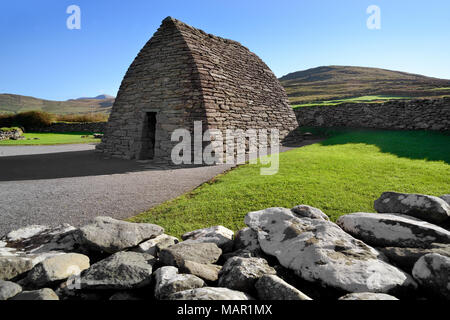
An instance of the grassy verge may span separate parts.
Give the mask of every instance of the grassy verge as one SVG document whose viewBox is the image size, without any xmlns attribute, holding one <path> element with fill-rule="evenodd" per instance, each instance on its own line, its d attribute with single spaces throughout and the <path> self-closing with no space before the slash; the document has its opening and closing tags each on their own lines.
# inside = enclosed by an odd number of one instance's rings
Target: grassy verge
<svg viewBox="0 0 450 320">
<path fill-rule="evenodd" d="M 69 133 L 24 133 L 25 140 L 6 140 L 0 141 L 0 146 L 23 145 L 45 145 L 68 144 L 80 144 L 87 143 L 100 142 L 100 139 L 96 139 L 91 135 L 94 133 L 73 132 Z M 86 138 L 81 138 L 84 136 L 89 136 Z"/>
<path fill-rule="evenodd" d="M 450 136 L 446 134 L 423 132 L 395 131 L 355 131 L 326 129 L 320 133 L 326 134 L 330 137 L 323 142 L 280 154 L 280 169 L 278 174 L 271 176 L 260 176 L 260 165 L 244 165 L 221 176 L 189 193 L 161 205 L 130 219 L 130 221 L 155 223 L 164 227 L 167 233 L 178 236 L 187 231 L 220 224 L 235 230 L 244 226 L 243 219 L 247 212 L 278 206 L 290 208 L 299 204 L 308 204 L 321 209 L 334 220 L 343 214 L 360 211 L 374 212 L 373 202 L 382 192 L 390 190 L 401 192 L 441 195 L 450 192 Z"/>
<path fill-rule="evenodd" d="M 361 96 L 363 97 L 358 97 L 343 99 L 332 100 L 315 102 L 293 105 L 293 108 L 305 107 L 314 106 L 329 106 L 336 105 L 344 103 L 379 103 L 386 102 L 390 100 L 405 100 L 412 99 L 409 97 L 385 96 Z"/>
</svg>

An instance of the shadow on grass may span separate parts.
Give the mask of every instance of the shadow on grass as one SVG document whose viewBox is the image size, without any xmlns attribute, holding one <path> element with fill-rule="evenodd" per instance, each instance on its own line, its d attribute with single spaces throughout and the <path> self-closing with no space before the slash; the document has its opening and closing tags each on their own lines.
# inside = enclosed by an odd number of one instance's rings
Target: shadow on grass
<svg viewBox="0 0 450 320">
<path fill-rule="evenodd" d="M 329 138 L 320 143 L 325 146 L 340 145 L 352 143 L 360 143 L 374 145 L 380 148 L 381 152 L 393 154 L 397 156 L 412 159 L 421 159 L 431 161 L 443 161 L 447 164 L 450 164 L 450 132 L 420 131 L 396 131 L 360 129 L 320 128 L 306 128 L 315 134 L 327 136 Z"/>
</svg>

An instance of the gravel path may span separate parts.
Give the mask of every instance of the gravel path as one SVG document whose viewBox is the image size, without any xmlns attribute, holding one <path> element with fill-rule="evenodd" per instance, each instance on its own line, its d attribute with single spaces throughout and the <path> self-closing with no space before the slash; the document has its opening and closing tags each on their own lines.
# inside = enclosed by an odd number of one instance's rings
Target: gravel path
<svg viewBox="0 0 450 320">
<path fill-rule="evenodd" d="M 37 149 L 33 147 L 14 147 L 15 150 L 5 150 L 13 147 L 0 147 L 0 153 L 8 152 L 17 156 L 0 156 L 0 236 L 12 230 L 32 224 L 57 225 L 63 223 L 79 226 L 89 222 L 92 218 L 101 215 L 122 219 L 130 217 L 187 192 L 229 169 L 231 165 L 208 166 L 202 167 L 169 169 L 138 162 L 115 159 L 105 159 L 99 154 L 95 153 L 90 145 L 74 145 L 70 146 L 43 146 Z M 282 151 L 292 149 L 283 147 Z"/>
<path fill-rule="evenodd" d="M 55 153 L 69 152 L 80 151 L 95 150 L 95 144 L 93 143 L 91 144 L 79 144 L 57 145 L 48 145 L 42 146 L 38 145 L 34 146 L 0 146 L 0 157 L 4 157 L 24 155 L 44 154 Z"/>
</svg>

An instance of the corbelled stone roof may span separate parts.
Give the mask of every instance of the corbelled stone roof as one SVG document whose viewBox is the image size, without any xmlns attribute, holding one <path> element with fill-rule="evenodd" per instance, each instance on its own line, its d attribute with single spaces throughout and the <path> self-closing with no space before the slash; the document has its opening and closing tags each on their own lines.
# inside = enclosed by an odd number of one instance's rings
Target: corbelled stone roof
<svg viewBox="0 0 450 320">
<path fill-rule="evenodd" d="M 135 158 L 141 147 L 142 121 L 145 110 L 153 109 L 158 112 L 156 156 L 168 159 L 171 150 L 170 134 L 174 129 L 182 127 L 192 130 L 194 121 L 200 120 L 204 121 L 204 129 L 279 129 L 281 139 L 298 126 L 295 115 L 289 104 L 285 91 L 269 67 L 256 55 L 236 41 L 221 38 L 192 27 L 178 20 L 169 17 L 164 19 L 159 29 L 143 48 L 131 65 L 124 78 L 114 105 L 105 137 L 100 149 L 107 153 L 128 158 Z"/>
</svg>

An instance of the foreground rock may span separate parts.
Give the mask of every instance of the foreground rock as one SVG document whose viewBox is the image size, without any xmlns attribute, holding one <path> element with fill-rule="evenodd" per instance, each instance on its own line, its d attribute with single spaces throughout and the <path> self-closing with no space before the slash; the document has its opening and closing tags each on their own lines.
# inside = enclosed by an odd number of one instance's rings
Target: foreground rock
<svg viewBox="0 0 450 320">
<path fill-rule="evenodd" d="M 387 294 L 379 293 L 365 292 L 361 292 L 363 293 L 354 293 L 348 294 L 338 299 L 341 300 L 399 300 L 395 297 Z"/>
<path fill-rule="evenodd" d="M 162 249 L 166 248 L 172 245 L 179 243 L 178 239 L 175 237 L 170 236 L 165 234 L 162 234 L 153 239 L 148 240 L 139 244 L 137 248 L 133 250 L 137 252 L 146 253 L 152 255 L 156 257 Z"/>
<path fill-rule="evenodd" d="M 233 257 L 226 262 L 220 272 L 218 285 L 221 287 L 226 287 L 235 290 L 247 292 L 253 292 L 256 281 L 266 274 L 277 274 L 274 268 L 270 267 L 266 260 L 259 258 L 251 258 Z"/>
<path fill-rule="evenodd" d="M 222 251 L 216 244 L 212 243 L 195 243 L 197 242 L 186 243 L 182 242 L 171 246 L 162 250 L 159 256 L 161 262 L 166 265 L 171 266 L 179 267 L 183 266 L 184 261 L 187 260 L 195 262 L 202 264 L 211 264 L 217 262 L 222 253 Z"/>
<path fill-rule="evenodd" d="M 432 253 L 437 253 L 444 256 L 450 257 L 450 244 L 441 244 L 433 243 L 430 247 L 425 249 L 421 248 L 404 248 L 394 247 L 378 248 L 378 250 L 385 254 L 390 261 L 394 263 L 401 268 L 406 271 L 411 271 L 418 259 L 427 254 Z"/>
<path fill-rule="evenodd" d="M 33 268 L 33 264 L 32 260 L 28 258 L 9 256 L 0 257 L 0 280 L 10 280 L 32 269 Z"/>
<path fill-rule="evenodd" d="M 313 300 L 306 295 L 277 276 L 275 275 L 264 275 L 256 282 L 255 287 L 257 291 L 258 298 L 262 300 Z"/>
<path fill-rule="evenodd" d="M 0 300 L 7 300 L 15 296 L 22 291 L 22 287 L 19 285 L 13 282 L 0 280 Z"/>
<path fill-rule="evenodd" d="M 417 286 L 410 276 L 397 268 L 379 259 L 379 252 L 346 233 L 334 223 L 322 220 L 296 217 L 290 210 L 282 208 L 270 208 L 265 210 L 249 213 L 245 218 L 245 222 L 249 227 L 258 232 L 258 237 L 262 250 L 266 253 L 276 257 L 282 266 L 295 271 L 297 275 L 306 280 L 312 282 L 317 281 L 323 285 L 343 290 L 349 292 L 390 292 L 396 290 L 413 289 Z"/>
<path fill-rule="evenodd" d="M 441 196 L 439 197 L 448 203 L 446 204 L 449 204 L 450 206 L 450 194 L 446 194 Z"/>
<path fill-rule="evenodd" d="M 414 278 L 418 281 L 419 285 L 423 287 L 430 292 L 435 295 L 445 299 L 450 299 L 450 258 L 434 253 L 432 254 L 427 254 L 419 259 L 414 266 L 412 273 Z"/>
<path fill-rule="evenodd" d="M 177 292 L 192 289 L 204 287 L 205 284 L 204 281 L 196 276 L 189 274 L 179 274 L 177 268 L 171 266 L 167 266 L 158 269 L 155 273 L 155 297 L 160 300 L 165 299 L 170 295 Z"/>
<path fill-rule="evenodd" d="M 441 223 L 450 218 L 450 205 L 445 201 L 439 197 L 417 194 L 411 194 L 392 192 L 384 192 L 379 199 L 377 199 L 374 203 L 375 210 L 380 213 L 397 213 L 412 216 L 422 220 L 437 224 Z"/>
<path fill-rule="evenodd" d="M 216 287 L 205 287 L 203 288 L 193 289 L 179 292 L 169 296 L 168 300 L 253 300 L 250 296 L 242 292 L 237 291 L 226 288 Z"/>
<path fill-rule="evenodd" d="M 109 289 L 120 290 L 141 288 L 150 284 L 152 275 L 153 267 L 155 260 L 153 256 L 146 254 L 131 252 L 119 252 L 111 256 L 94 264 L 82 274 L 79 284 L 81 289 Z"/>
<path fill-rule="evenodd" d="M 208 228 L 201 229 L 186 233 L 182 235 L 182 238 L 186 243 L 191 242 L 203 242 L 207 243 L 210 242 L 214 243 L 225 252 L 231 251 L 233 247 L 233 242 L 234 232 L 231 230 L 223 226 L 216 226 Z"/>
<path fill-rule="evenodd" d="M 146 240 L 154 238 L 162 234 L 165 230 L 161 227 L 153 224 L 144 224 L 132 223 L 113 219 L 109 217 L 96 217 L 94 222 L 79 229 L 79 235 L 82 243 L 88 250 L 103 251 L 109 253 L 114 253 L 129 248 L 134 247 Z"/>
<path fill-rule="evenodd" d="M 50 257 L 62 254 L 66 251 L 75 250 L 76 244 L 74 237 L 75 228 L 66 224 L 55 227 L 51 227 L 36 225 L 26 227 L 10 232 L 0 240 L 0 280 L 9 280 L 19 276 L 30 270 L 37 264 Z"/>
<path fill-rule="evenodd" d="M 363 213 L 359 212 L 341 216 L 336 222 L 343 230 L 370 245 L 384 247 L 390 246 L 397 247 L 414 247 L 412 248 L 428 247 L 433 243 L 450 243 L 450 232 L 435 225 L 416 219 L 401 215 L 368 213 Z"/>
<path fill-rule="evenodd" d="M 306 218 L 325 220 L 329 221 L 329 217 L 319 209 L 306 205 L 299 205 L 291 209 L 292 212 L 299 217 L 308 217 Z"/>
<path fill-rule="evenodd" d="M 43 289 L 32 291 L 24 291 L 18 294 L 9 300 L 59 300 L 59 298 L 53 290 L 49 288 L 45 288 Z"/>
<path fill-rule="evenodd" d="M 203 264 L 188 260 L 184 260 L 179 270 L 184 273 L 191 274 L 210 282 L 214 282 L 218 280 L 219 274 L 222 267 L 217 265 L 211 264 Z"/>
<path fill-rule="evenodd" d="M 90 266 L 90 262 L 89 257 L 81 254 L 69 253 L 49 258 L 38 264 L 27 274 L 27 279 L 33 286 L 45 286 L 55 281 L 66 279 L 73 275 L 79 275 L 84 270 L 88 269 Z"/>
</svg>

